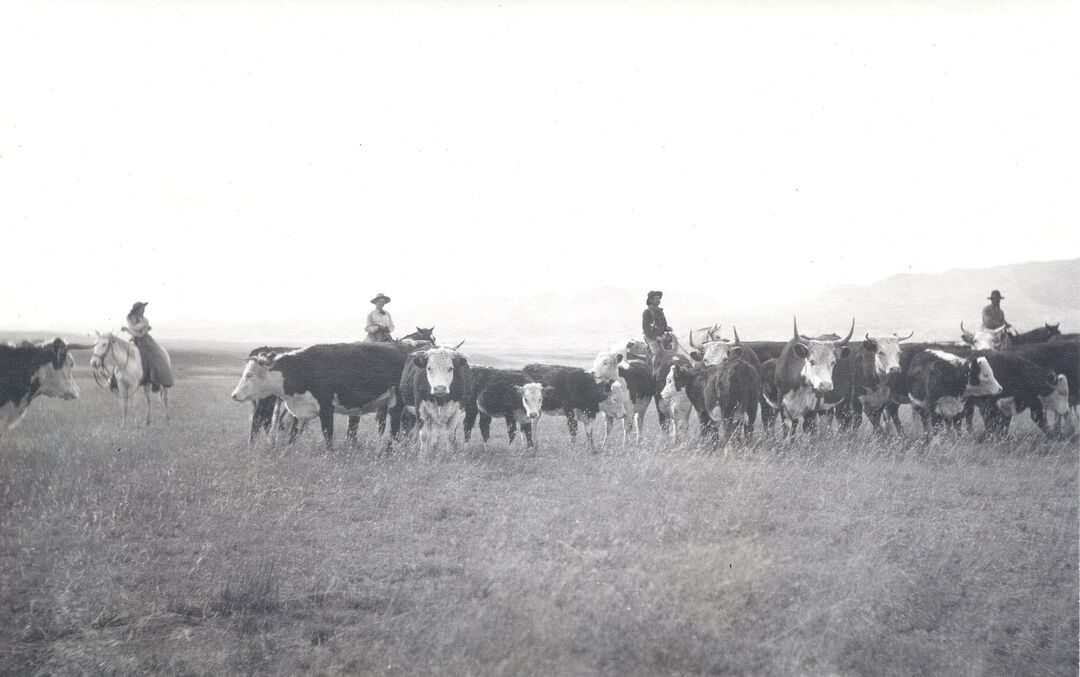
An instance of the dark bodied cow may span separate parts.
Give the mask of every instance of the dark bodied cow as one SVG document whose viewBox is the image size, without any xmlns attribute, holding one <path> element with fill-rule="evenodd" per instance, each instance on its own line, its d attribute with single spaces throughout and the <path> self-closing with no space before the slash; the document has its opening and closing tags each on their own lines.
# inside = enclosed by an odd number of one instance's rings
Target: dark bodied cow
<svg viewBox="0 0 1080 677">
<path fill-rule="evenodd" d="M 513 443 L 519 425 L 529 447 L 534 447 L 533 427 L 539 420 L 542 409 L 544 389 L 540 383 L 529 383 L 520 371 L 475 366 L 470 368 L 472 383 L 472 396 L 465 406 L 464 441 L 469 442 L 474 424 L 478 416 L 481 435 L 485 446 L 490 436 L 490 425 L 493 418 L 503 418 L 506 422 L 509 443 Z"/>
<path fill-rule="evenodd" d="M 71 372 L 74 362 L 69 352 L 69 347 L 60 337 L 49 343 L 36 344 L 24 342 L 16 346 L 10 344 L 0 345 L 0 438 L 24 416 L 32 400 L 41 395 L 69 400 L 78 398 L 80 394 Z M 71 349 L 90 347 L 71 345 Z"/>
<path fill-rule="evenodd" d="M 752 432 L 762 394 L 760 376 L 757 368 L 745 361 L 737 359 L 728 359 L 723 364 L 692 367 L 681 365 L 673 366 L 663 393 L 664 398 L 670 398 L 683 391 L 698 413 L 702 439 L 711 441 L 714 445 L 726 438 L 737 432 L 743 438 Z"/>
<path fill-rule="evenodd" d="M 1032 418 L 1043 432 L 1050 434 L 1045 413 L 1049 410 L 1061 416 L 1068 412 L 1068 400 L 1067 385 L 1063 393 L 1059 388 L 1059 376 L 1049 369 L 1043 367 L 1013 352 L 995 351 L 986 351 L 975 354 L 986 358 L 992 369 L 995 378 L 1002 388 L 999 394 L 968 398 L 965 415 L 969 419 L 976 408 L 981 412 L 987 434 L 994 435 L 1004 435 L 1008 430 L 1012 417 L 1029 409 Z"/>
<path fill-rule="evenodd" d="M 706 404 L 705 394 L 708 382 L 713 379 L 716 372 L 720 369 L 720 365 L 696 365 L 692 366 L 678 365 L 673 365 L 662 393 L 662 397 L 670 399 L 680 393 L 684 394 L 698 415 L 700 430 L 699 436 L 701 440 L 717 440 L 717 428 L 710 409 Z"/>
<path fill-rule="evenodd" d="M 753 351 L 762 363 L 771 359 L 778 359 L 781 353 L 788 342 L 782 341 L 740 341 L 741 345 Z"/>
<path fill-rule="evenodd" d="M 893 424 L 897 434 L 901 434 L 901 423 L 899 415 L 899 407 L 903 404 L 911 404 L 908 394 L 908 383 L 907 378 L 910 371 L 910 365 L 915 356 L 926 350 L 935 350 L 966 358 L 972 354 L 971 346 L 950 342 L 917 342 L 901 344 L 899 358 L 900 372 L 889 376 L 890 399 L 885 406 L 885 412 Z"/>
<path fill-rule="evenodd" d="M 1059 375 L 1063 375 L 1068 379 L 1069 399 L 1069 405 L 1075 407 L 1080 405 L 1080 342 L 1057 340 L 1045 343 L 1015 346 L 1009 352 L 1024 358 Z"/>
<path fill-rule="evenodd" d="M 930 349 L 920 352 L 913 357 L 908 367 L 906 378 L 909 399 L 922 420 L 927 438 L 944 424 L 958 430 L 969 397 L 1000 394 L 1002 390 L 986 357 L 974 355 L 964 358 L 939 350 Z"/>
<path fill-rule="evenodd" d="M 1040 327 L 1024 332 L 1017 333 L 1011 337 L 1011 345 L 1021 345 L 1039 343 L 1044 343 L 1056 339 L 1061 336 L 1060 328 L 1060 323 L 1052 325 L 1044 322 L 1044 326 Z"/>
<path fill-rule="evenodd" d="M 528 381 L 541 383 L 544 388 L 543 411 L 561 411 L 565 415 L 572 441 L 576 441 L 579 422 L 584 423 L 588 446 L 593 447 L 592 425 L 599 410 L 600 403 L 608 398 L 614 381 L 607 379 L 597 382 L 593 375 L 580 368 L 567 366 L 540 364 L 533 363 L 523 368 L 522 372 Z"/>
<path fill-rule="evenodd" d="M 693 406 L 684 390 L 674 389 L 672 367 L 677 365 L 686 368 L 693 367 L 692 359 L 680 354 L 670 354 L 659 357 L 653 364 L 653 379 L 656 384 L 664 384 L 661 388 L 661 396 L 657 403 L 657 410 L 665 415 L 671 427 L 672 442 L 677 444 L 681 435 L 688 439 L 689 416 L 693 411 Z"/>
<path fill-rule="evenodd" d="M 833 340 L 819 340 L 800 335 L 795 322 L 793 337 L 784 348 L 777 362 L 774 381 L 778 392 L 782 415 L 792 422 L 792 435 L 798 421 L 802 419 L 804 431 L 810 431 L 818 412 L 835 406 L 842 401 L 833 399 L 833 372 L 838 360 L 846 359 L 850 351 L 847 345 L 854 331 L 854 318 L 847 338 Z"/>
<path fill-rule="evenodd" d="M 779 393 L 776 385 L 775 378 L 777 359 L 772 357 L 761 364 L 759 371 L 762 393 L 760 405 L 760 415 L 763 432 L 770 432 L 777 416 L 780 414 L 781 404 Z"/>
<path fill-rule="evenodd" d="M 457 447 L 457 430 L 464 418 L 466 404 L 473 398 L 471 372 L 466 356 L 452 348 L 432 348 L 415 352 L 406 358 L 405 366 L 400 379 L 401 404 L 410 416 L 418 420 L 421 452 L 426 451 L 430 445 L 433 451 L 439 448 L 443 440 L 448 440 L 453 447 Z"/>
<path fill-rule="evenodd" d="M 893 399 L 893 393 L 901 374 L 901 342 L 908 340 L 915 334 L 913 332 L 903 338 L 897 335 L 872 337 L 866 332 L 861 348 L 855 348 L 849 357 L 851 372 L 851 397 L 850 401 L 854 427 L 858 426 L 861 419 L 861 414 L 865 413 L 876 433 L 884 435 L 885 429 L 882 425 L 882 416 Z"/>
<path fill-rule="evenodd" d="M 335 412 L 350 416 L 348 439 L 354 442 L 356 431 L 354 424 L 360 415 L 387 409 L 391 412 L 391 434 L 396 437 L 399 430 L 401 410 L 396 395 L 406 357 L 397 347 L 386 343 L 347 343 L 343 344 L 322 344 L 282 354 L 271 353 L 249 359 L 232 397 L 238 401 L 248 401 L 275 395 L 283 400 L 289 412 L 304 422 L 318 416 L 327 447 L 332 448 Z"/>
</svg>

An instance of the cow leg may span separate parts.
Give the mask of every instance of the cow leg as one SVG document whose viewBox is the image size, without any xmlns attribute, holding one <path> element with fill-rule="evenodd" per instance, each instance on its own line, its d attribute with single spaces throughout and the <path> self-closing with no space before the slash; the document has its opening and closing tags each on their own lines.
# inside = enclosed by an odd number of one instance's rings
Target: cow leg
<svg viewBox="0 0 1080 677">
<path fill-rule="evenodd" d="M 377 410 L 376 414 L 377 432 L 380 437 L 385 433 L 388 408 L 389 407 L 383 406 Z"/>
<path fill-rule="evenodd" d="M 872 427 L 872 432 L 876 435 L 883 438 L 886 437 L 886 432 L 882 426 L 882 409 L 872 410 L 867 409 L 865 412 L 868 419 Z"/>
<path fill-rule="evenodd" d="M 492 418 L 482 413 L 479 416 L 479 427 L 484 445 L 486 446 L 490 437 L 490 427 Z"/>
<path fill-rule="evenodd" d="M 1031 407 L 1030 412 L 1030 416 L 1042 432 L 1048 436 L 1052 436 L 1052 432 L 1048 424 L 1047 417 L 1045 411 L 1040 403 L 1036 402 Z"/>
<path fill-rule="evenodd" d="M 891 401 L 885 405 L 885 411 L 892 423 L 898 436 L 902 436 L 901 424 L 899 414 L 899 404 Z"/>
<path fill-rule="evenodd" d="M 668 432 L 668 426 L 671 419 L 669 409 L 669 407 L 662 406 L 664 401 L 658 392 L 653 398 L 657 412 L 658 421 L 661 431 Z"/>
<path fill-rule="evenodd" d="M 473 427 L 474 427 L 478 414 L 478 409 L 472 408 L 466 408 L 463 424 L 463 433 L 464 441 L 466 444 L 470 441 Z"/>
<path fill-rule="evenodd" d="M 593 426 L 597 413 L 596 411 L 584 410 L 579 410 L 578 413 L 579 413 L 585 428 L 586 442 L 587 448 L 592 451 L 596 451 L 596 449 L 593 437 Z"/>
<path fill-rule="evenodd" d="M 530 448 L 535 446 L 533 436 L 533 428 L 532 423 L 528 421 L 523 421 L 520 426 L 526 441 L 526 447 Z"/>
<path fill-rule="evenodd" d="M 571 439 L 571 443 L 575 444 L 578 430 L 578 423 L 576 419 L 574 409 L 568 407 L 564 409 L 564 414 L 566 418 L 569 432 Z"/>
<path fill-rule="evenodd" d="M 334 418 L 334 414 L 332 406 L 324 406 L 320 404 L 319 417 L 322 431 L 326 445 L 327 450 L 331 450 L 333 446 Z"/>
<path fill-rule="evenodd" d="M 517 424 L 516 419 L 513 414 L 505 416 L 508 438 L 508 447 L 513 444 L 517 430 Z"/>
<path fill-rule="evenodd" d="M 348 418 L 346 438 L 346 445 L 349 447 L 355 447 L 357 444 L 357 436 L 360 420 L 360 416 L 349 416 Z"/>
</svg>

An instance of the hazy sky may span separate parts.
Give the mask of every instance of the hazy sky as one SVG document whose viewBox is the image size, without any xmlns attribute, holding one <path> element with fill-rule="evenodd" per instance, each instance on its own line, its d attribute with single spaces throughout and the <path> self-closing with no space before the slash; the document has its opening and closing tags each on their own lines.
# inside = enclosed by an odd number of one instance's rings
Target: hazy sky
<svg viewBox="0 0 1080 677">
<path fill-rule="evenodd" d="M 4 3 L 0 10 L 0 244 L 6 290 L 0 296 L 0 328 L 103 327 L 119 320 L 134 300 L 148 300 L 155 327 L 186 316 L 211 320 L 361 316 L 378 290 L 400 299 L 564 292 L 598 286 L 695 290 L 711 297 L 751 304 L 907 271 L 921 272 L 1080 256 L 1077 216 L 1078 4 L 1057 2 L 599 3 L 529 3 L 271 3 L 181 2 Z"/>
</svg>

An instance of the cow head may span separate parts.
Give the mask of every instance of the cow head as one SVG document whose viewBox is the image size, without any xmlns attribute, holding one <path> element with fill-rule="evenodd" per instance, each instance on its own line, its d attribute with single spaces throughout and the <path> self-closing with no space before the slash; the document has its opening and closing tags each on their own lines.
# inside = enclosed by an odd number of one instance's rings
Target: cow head
<svg viewBox="0 0 1080 677">
<path fill-rule="evenodd" d="M 1045 395 L 1040 394 L 1039 398 L 1045 411 L 1051 411 L 1060 416 L 1066 416 L 1069 412 L 1069 385 L 1068 380 L 1065 374 L 1059 374 L 1053 377 L 1053 388 L 1049 394 Z"/>
<path fill-rule="evenodd" d="M 797 357 L 803 360 L 800 375 L 804 383 L 808 384 L 813 390 L 820 392 L 829 392 L 833 389 L 832 376 L 833 369 L 838 359 L 846 359 L 850 351 L 847 345 L 854 333 L 854 318 L 849 333 L 844 339 L 828 340 L 815 339 L 800 335 L 797 328 L 797 320 L 794 324 L 794 338 L 791 347 Z"/>
<path fill-rule="evenodd" d="M 628 365 L 625 361 L 623 353 L 614 353 L 602 351 L 597 354 L 592 367 L 589 371 L 598 382 L 604 379 L 611 379 L 613 380 L 618 378 L 618 371 L 620 367 L 625 369 Z"/>
<path fill-rule="evenodd" d="M 701 361 L 707 365 L 719 365 L 730 359 L 739 359 L 745 350 L 741 346 L 736 329 L 734 333 L 735 337 L 733 343 L 722 338 L 719 333 L 720 325 L 714 325 L 707 333 L 707 339 L 705 343 L 700 345 L 695 344 L 693 340 L 693 333 L 690 334 L 690 345 L 696 350 L 689 355 L 696 361 Z"/>
<path fill-rule="evenodd" d="M 62 339 L 56 338 L 53 342 L 41 345 L 41 364 L 35 376 L 38 383 L 37 394 L 61 398 L 67 400 L 79 398 L 80 393 L 71 372 L 74 365 L 74 360 L 68 351 L 68 347 Z"/>
<path fill-rule="evenodd" d="M 977 357 L 973 356 L 966 360 L 968 375 L 965 395 L 969 397 L 976 396 L 991 396 L 1000 394 L 1003 389 L 995 377 L 992 369 L 986 358 L 981 356 Z"/>
<path fill-rule="evenodd" d="M 691 382 L 693 378 L 693 368 L 683 364 L 673 364 L 668 373 L 664 387 L 661 393 L 661 397 L 667 399 L 674 397 L 676 393 L 685 389 Z"/>
<path fill-rule="evenodd" d="M 528 418 L 534 421 L 538 419 L 542 412 L 542 406 L 544 397 L 553 395 L 554 389 L 550 387 L 545 388 L 541 383 L 528 383 L 523 386 L 514 386 L 514 389 L 522 399 L 522 403 Z"/>
<path fill-rule="evenodd" d="M 425 369 L 431 394 L 437 396 L 449 394 L 454 377 L 455 369 L 460 369 L 467 364 L 467 357 L 453 349 L 447 348 L 433 348 L 416 354 L 412 358 L 416 366 Z"/>
<path fill-rule="evenodd" d="M 1002 349 L 1007 345 L 1008 339 L 1008 335 L 1006 331 L 1006 325 L 993 329 L 980 328 L 974 332 L 969 331 L 964 328 L 963 322 L 961 322 L 962 340 L 972 346 L 973 351 Z"/>
<path fill-rule="evenodd" d="M 905 337 L 899 337 L 895 334 L 891 336 L 883 336 L 871 337 L 866 333 L 862 348 L 873 359 L 874 371 L 879 379 L 885 380 L 889 375 L 900 373 L 900 348 L 899 343 L 912 337 L 914 332 Z"/>
<path fill-rule="evenodd" d="M 265 398 L 271 396 L 284 397 L 283 374 L 279 371 L 271 370 L 277 355 L 273 352 L 265 352 L 249 356 L 239 381 L 231 396 L 234 400 L 242 402 Z"/>
</svg>

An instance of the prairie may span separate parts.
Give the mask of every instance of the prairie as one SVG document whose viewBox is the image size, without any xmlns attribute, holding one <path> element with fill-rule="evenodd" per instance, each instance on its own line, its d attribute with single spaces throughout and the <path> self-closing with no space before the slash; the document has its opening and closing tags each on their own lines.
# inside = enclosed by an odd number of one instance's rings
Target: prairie
<svg viewBox="0 0 1080 677">
<path fill-rule="evenodd" d="M 112 396 L 81 375 L 82 399 L 70 402 L 40 399 L 0 447 L 0 674 L 556 674 L 560 675 L 755 674 L 909 675 L 914 674 L 1077 674 L 1078 464 L 1075 442 L 1050 442 L 1022 427 L 1007 441 L 946 440 L 924 448 L 908 438 L 886 442 L 824 431 L 783 444 L 774 439 L 708 454 L 660 439 L 651 409 L 645 445 L 611 445 L 596 455 L 570 444 L 562 421 L 547 417 L 537 452 L 509 446 L 498 424 L 486 451 L 475 437 L 465 450 L 421 457 L 407 446 L 381 455 L 372 420 L 364 419 L 357 448 L 343 447 L 344 424 L 337 428 L 338 449 L 325 452 L 314 425 L 293 448 L 247 447 L 248 407 L 228 400 L 239 370 L 212 363 L 184 370 L 170 397 L 173 420 L 118 430 Z"/>
</svg>

